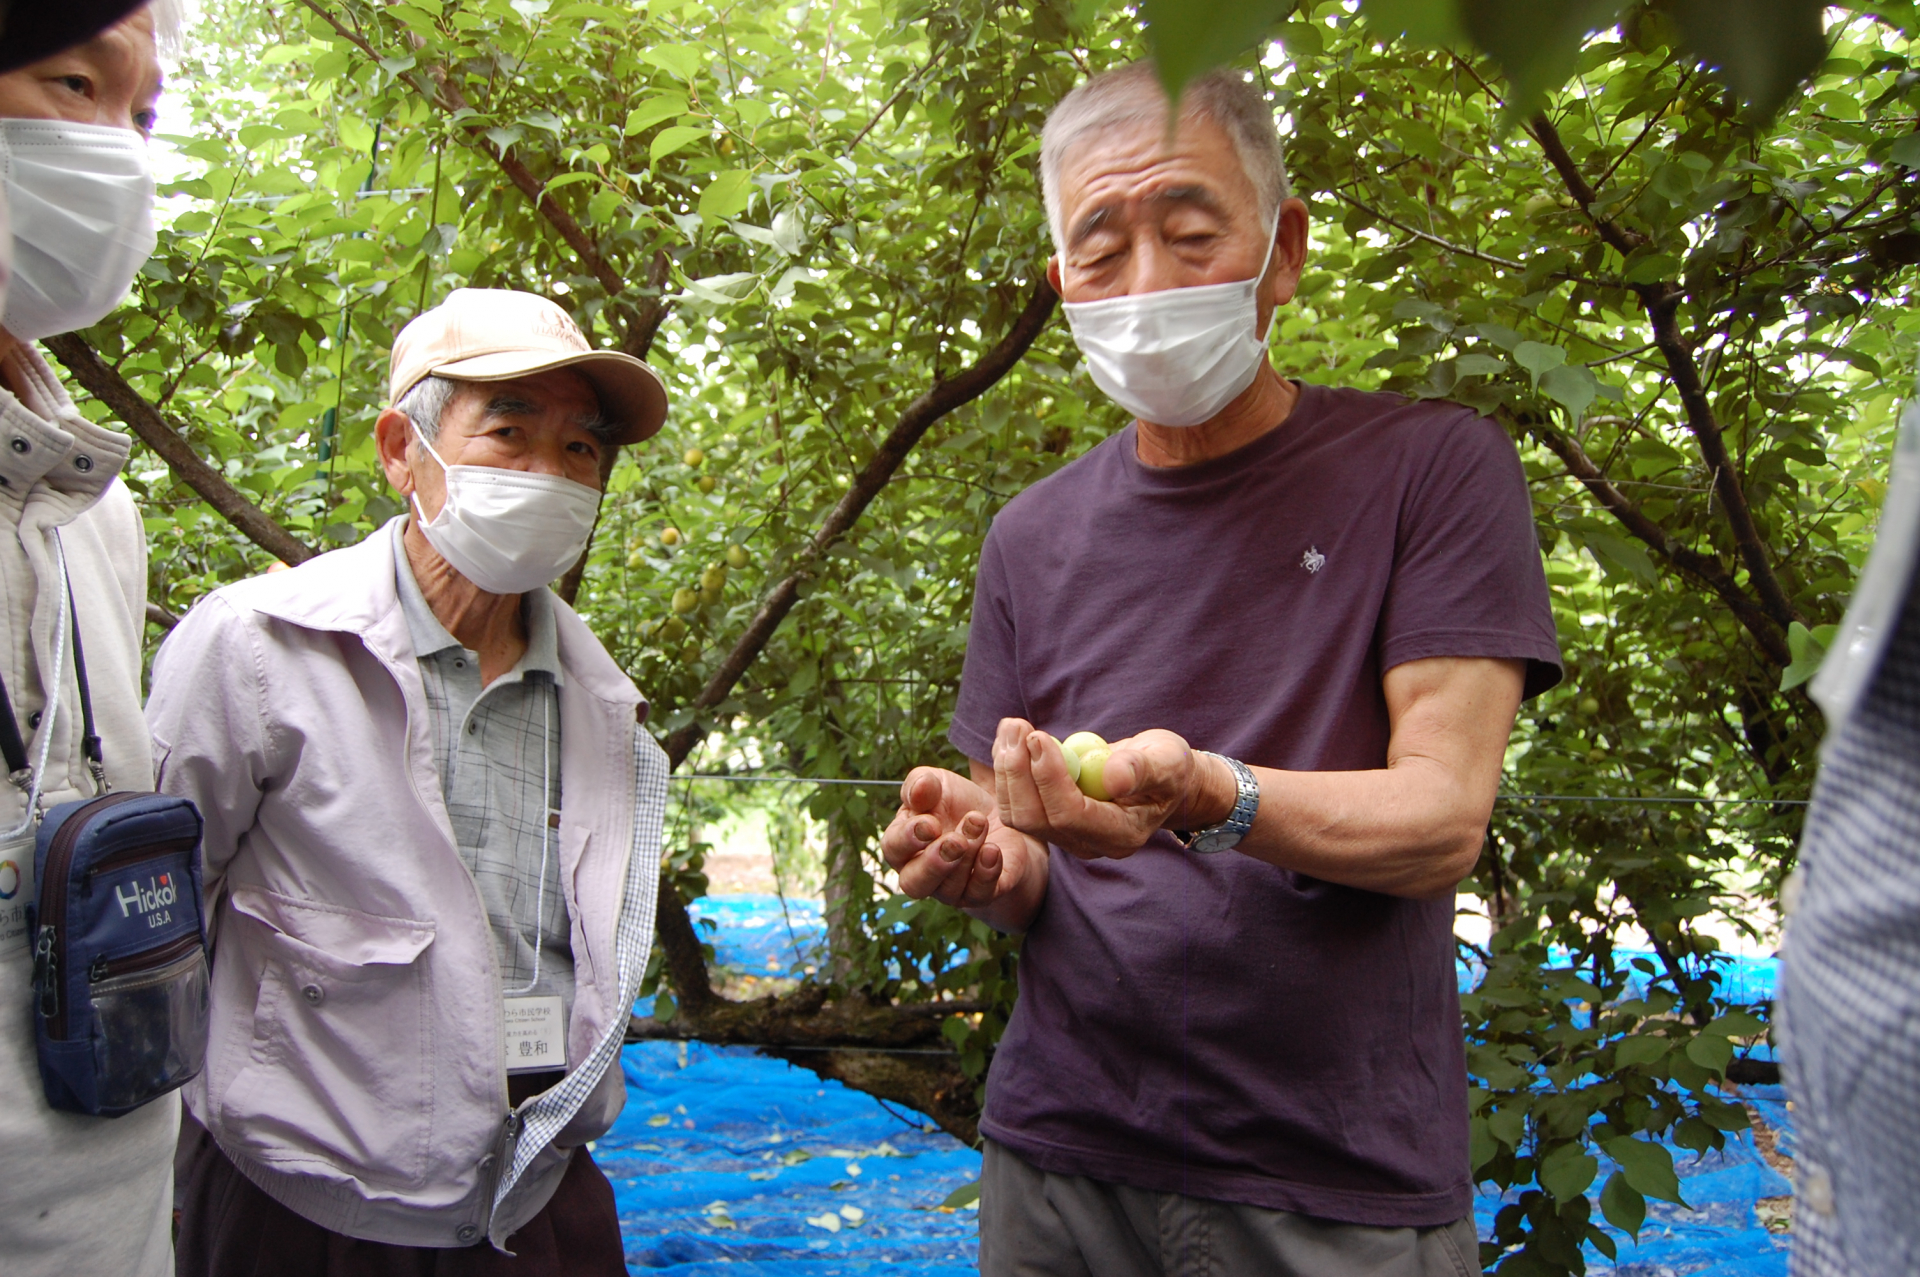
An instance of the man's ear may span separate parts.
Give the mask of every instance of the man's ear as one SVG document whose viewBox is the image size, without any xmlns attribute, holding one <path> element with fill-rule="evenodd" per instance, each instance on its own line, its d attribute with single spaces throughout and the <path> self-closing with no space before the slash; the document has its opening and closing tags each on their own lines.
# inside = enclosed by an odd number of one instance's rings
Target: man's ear
<svg viewBox="0 0 1920 1277">
<path fill-rule="evenodd" d="M 1282 204 L 1276 227 L 1272 266 L 1269 273 L 1270 301 L 1275 306 L 1285 305 L 1293 299 L 1303 272 L 1308 248 L 1308 213 L 1306 204 L 1298 198 L 1290 198 Z"/>
<path fill-rule="evenodd" d="M 413 492 L 414 482 L 408 452 L 412 437 L 411 423 L 406 414 L 390 407 L 377 418 L 375 429 L 377 451 L 385 474 L 389 482 L 403 497 Z"/>
<path fill-rule="evenodd" d="M 1049 257 L 1046 272 L 1047 280 L 1057 295 L 1062 293 L 1062 279 L 1058 255 Z"/>
</svg>

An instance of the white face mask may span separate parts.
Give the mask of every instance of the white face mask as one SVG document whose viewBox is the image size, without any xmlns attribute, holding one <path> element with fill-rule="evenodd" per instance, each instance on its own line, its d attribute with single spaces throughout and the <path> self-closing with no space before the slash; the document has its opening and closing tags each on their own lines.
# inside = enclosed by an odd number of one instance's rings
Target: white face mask
<svg viewBox="0 0 1920 1277">
<path fill-rule="evenodd" d="M 1141 421 L 1168 427 L 1190 427 L 1210 420 L 1251 384 L 1267 354 L 1267 335 L 1257 331 L 1257 291 L 1272 256 L 1277 223 L 1267 238 L 1267 257 L 1252 279 L 1222 284 L 1187 287 L 1063 305 L 1074 337 L 1097 386 Z"/>
<path fill-rule="evenodd" d="M 0 119 L 0 168 L 12 222 L 13 271 L 0 321 L 15 338 L 30 341 L 87 327 L 100 321 L 120 303 L 157 243 L 152 217 L 154 189 L 144 138 L 131 130 L 44 120 Z"/>
<path fill-rule="evenodd" d="M 584 551 L 593 528 L 601 496 L 599 490 L 562 477 L 484 466 L 448 465 L 421 435 L 421 444 L 443 468 L 447 493 L 440 513 L 427 521 L 415 494 L 412 499 L 416 522 L 431 546 L 457 571 L 485 592 L 518 595 L 548 584 L 569 569 Z"/>
</svg>

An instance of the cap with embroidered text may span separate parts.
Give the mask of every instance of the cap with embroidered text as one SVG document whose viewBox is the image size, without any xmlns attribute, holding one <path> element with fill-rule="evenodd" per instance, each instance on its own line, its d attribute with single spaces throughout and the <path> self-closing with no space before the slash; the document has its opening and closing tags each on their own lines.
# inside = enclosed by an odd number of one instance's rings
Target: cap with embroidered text
<svg viewBox="0 0 1920 1277">
<path fill-rule="evenodd" d="M 457 289 L 440 305 L 413 318 L 394 341 L 390 366 L 390 403 L 395 403 L 429 374 L 464 382 L 504 381 L 562 368 L 578 372 L 595 387 L 604 414 L 618 427 L 617 443 L 634 443 L 652 436 L 662 427 L 668 402 L 661 379 L 641 360 L 617 351 L 593 349 L 570 316 L 557 304 L 535 294 L 515 290 Z"/>
</svg>

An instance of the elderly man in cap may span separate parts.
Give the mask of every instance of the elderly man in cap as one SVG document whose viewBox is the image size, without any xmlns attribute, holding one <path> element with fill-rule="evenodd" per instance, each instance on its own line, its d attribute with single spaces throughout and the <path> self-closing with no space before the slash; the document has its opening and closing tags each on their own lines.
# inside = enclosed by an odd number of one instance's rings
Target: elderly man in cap
<svg viewBox="0 0 1920 1277">
<path fill-rule="evenodd" d="M 660 380 L 636 358 L 592 349 L 558 305 L 522 292 L 462 290 L 403 329 L 392 350 L 391 404 L 375 427 L 386 475 L 411 508 L 359 545 L 216 591 L 193 608 L 158 654 L 148 715 L 161 790 L 193 798 L 205 816 L 205 865 L 216 946 L 207 1070 L 188 1090 L 188 1106 L 210 1134 L 191 1158 L 178 1243 L 181 1275 L 511 1274 L 613 1277 L 626 1272 L 612 1192 L 584 1146 L 608 1129 L 625 1100 L 618 1053 L 651 942 L 667 765 L 645 728 L 646 702 L 574 612 L 545 588 L 582 554 L 595 519 L 606 452 L 656 433 L 667 409 Z"/>
<path fill-rule="evenodd" d="M 97 793 L 104 782 L 123 792 L 149 786 L 151 762 L 140 706 L 147 559 L 141 517 L 120 477 L 131 441 L 82 417 L 37 348 L 40 340 L 95 324 L 119 304 L 155 243 L 146 145 L 162 83 L 157 46 L 179 36 L 179 0 L 0 0 L 0 444 L 0 724 L 0 751 L 19 786 L 0 786 L 0 1113 L 0 1271 L 12 1277 L 95 1274 L 158 1277 L 171 1271 L 172 1158 L 181 1109 L 170 1095 L 114 1119 L 57 1111 L 47 1103 L 36 1058 L 28 910 L 35 904 L 34 846 L 38 813 Z M 97 748 L 83 730 L 71 651 L 82 634 Z"/>
</svg>

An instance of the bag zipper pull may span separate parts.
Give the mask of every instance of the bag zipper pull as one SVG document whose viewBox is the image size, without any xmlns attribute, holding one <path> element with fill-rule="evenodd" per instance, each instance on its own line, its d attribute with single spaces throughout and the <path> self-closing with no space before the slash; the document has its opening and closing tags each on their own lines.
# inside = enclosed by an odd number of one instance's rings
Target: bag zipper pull
<svg viewBox="0 0 1920 1277">
<path fill-rule="evenodd" d="M 59 1003 L 58 970 L 54 951 L 56 928 L 50 924 L 41 927 L 36 939 L 33 975 L 33 985 L 40 995 L 40 1014 L 46 1018 L 52 1018 L 58 1013 Z"/>
</svg>

